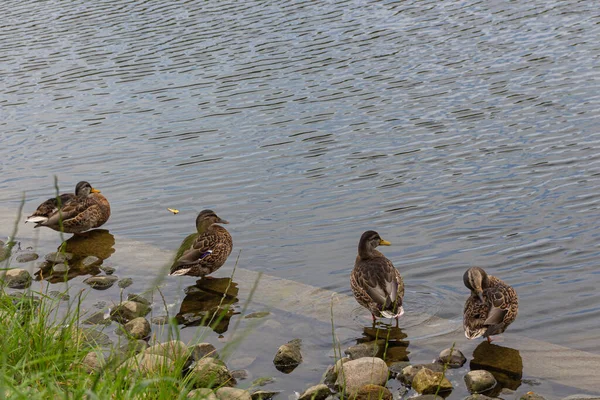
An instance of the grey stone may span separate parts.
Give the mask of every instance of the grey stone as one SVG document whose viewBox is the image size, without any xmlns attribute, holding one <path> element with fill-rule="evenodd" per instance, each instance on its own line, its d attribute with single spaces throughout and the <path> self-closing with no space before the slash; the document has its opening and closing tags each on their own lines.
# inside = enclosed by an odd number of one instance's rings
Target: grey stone
<svg viewBox="0 0 600 400">
<path fill-rule="evenodd" d="M 104 347 L 108 346 L 112 344 L 112 342 L 108 335 L 102 332 L 89 328 L 82 328 L 80 331 L 82 335 L 83 342 L 90 346 L 90 347 L 94 347 L 99 346 Z"/>
<path fill-rule="evenodd" d="M 45 260 L 46 260 L 52 263 L 63 263 L 72 259 L 73 255 L 73 254 L 65 252 L 66 253 L 60 252 L 52 252 L 54 253 L 50 253 L 45 256 Z"/>
<path fill-rule="evenodd" d="M 97 266 L 102 263 L 101 259 L 95 256 L 90 255 L 90 256 L 85 257 L 81 262 L 81 267 L 86 268 L 90 268 L 96 266 Z"/>
<path fill-rule="evenodd" d="M 131 278 L 124 278 L 120 280 L 119 279 L 118 286 L 121 288 L 126 288 L 132 285 L 133 283 L 133 279 Z"/>
<path fill-rule="evenodd" d="M 116 270 L 115 268 L 108 266 L 101 265 L 100 267 L 99 265 L 99 269 L 103 271 L 104 272 L 108 275 L 112 275 Z"/>
<path fill-rule="evenodd" d="M 262 377 L 258 378 L 253 381 L 251 386 L 263 386 L 276 382 L 276 379 L 272 377 Z"/>
<path fill-rule="evenodd" d="M 444 392 L 451 391 L 453 387 L 447 378 L 444 377 L 442 372 L 435 372 L 427 368 L 424 368 L 419 370 L 412 380 L 412 388 L 420 394 L 433 394 L 437 392 L 439 387 L 439 392 Z"/>
<path fill-rule="evenodd" d="M 278 394 L 282 392 L 280 391 L 271 391 L 259 390 L 251 393 L 252 400 L 266 400 L 270 399 L 274 397 Z"/>
<path fill-rule="evenodd" d="M 298 400 L 325 400 L 330 394 L 331 396 L 331 391 L 327 385 L 323 384 L 319 384 L 311 387 L 304 391 L 300 396 Z"/>
<path fill-rule="evenodd" d="M 9 288 L 17 289 L 21 289 L 29 287 L 31 283 L 31 275 L 27 270 L 15 268 L 14 269 L 7 270 L 3 278 L 4 281 Z M 0 273 L 0 279 L 2 276 Z"/>
<path fill-rule="evenodd" d="M 216 390 L 216 395 L 219 400 L 251 400 L 251 396 L 249 392 L 245 390 L 229 387 L 222 387 Z"/>
<path fill-rule="evenodd" d="M 151 305 L 151 301 L 146 298 L 146 297 L 136 294 L 131 293 L 127 295 L 127 300 L 133 301 L 149 306 Z"/>
<path fill-rule="evenodd" d="M 395 377 L 396 377 L 401 374 L 403 369 L 411 365 L 412 364 L 408 361 L 399 361 L 393 363 L 389 365 L 389 370 L 391 374 Z"/>
<path fill-rule="evenodd" d="M 254 318 L 263 318 L 271 314 L 267 311 L 263 311 L 261 312 L 254 312 L 247 315 L 243 318 L 249 319 Z"/>
<path fill-rule="evenodd" d="M 148 306 L 137 302 L 128 300 L 119 304 L 112 310 L 110 314 L 112 319 L 116 321 L 121 323 L 125 323 L 135 318 L 140 317 L 147 315 L 150 310 Z"/>
<path fill-rule="evenodd" d="M 465 398 L 464 400 L 497 400 L 497 398 L 493 398 L 482 394 L 471 394 L 471 395 Z"/>
<path fill-rule="evenodd" d="M 109 325 L 111 324 L 111 320 L 105 316 L 105 313 L 101 312 L 96 312 L 87 317 L 84 321 L 83 319 L 83 324 L 90 325 Z"/>
<path fill-rule="evenodd" d="M 249 373 L 247 370 L 243 369 L 237 369 L 239 370 L 234 370 L 230 372 L 233 378 L 239 381 L 240 380 L 244 380 L 248 378 L 249 377 Z"/>
<path fill-rule="evenodd" d="M 155 354 L 148 354 L 144 352 L 137 355 L 125 361 L 119 368 L 125 368 L 131 371 L 149 375 L 152 375 L 167 371 L 171 373 L 175 370 L 174 362 L 170 358 Z"/>
<path fill-rule="evenodd" d="M 151 319 L 151 323 L 155 325 L 163 325 L 168 324 L 169 320 L 169 317 L 166 315 L 162 316 L 156 316 Z"/>
<path fill-rule="evenodd" d="M 200 360 L 205 357 L 210 357 L 217 358 L 218 356 L 216 348 L 212 344 L 208 343 L 200 343 L 192 346 L 191 353 L 192 359 L 196 361 Z"/>
<path fill-rule="evenodd" d="M 133 340 L 129 341 L 121 346 L 119 349 L 122 353 L 129 354 L 138 354 L 146 350 L 149 346 L 147 342 L 143 340 L 137 339 L 139 340 Z"/>
<path fill-rule="evenodd" d="M 133 319 L 125 324 L 122 328 L 126 334 L 130 337 L 134 339 L 142 339 L 147 337 L 150 335 L 151 331 L 150 323 L 143 317 L 139 317 Z"/>
<path fill-rule="evenodd" d="M 114 276 L 109 276 L 103 275 L 105 276 L 93 276 L 86 279 L 82 282 L 88 285 L 94 289 L 100 290 L 104 290 L 109 288 L 114 285 L 118 278 Z"/>
<path fill-rule="evenodd" d="M 91 351 L 86 355 L 82 361 L 82 365 L 85 370 L 89 373 L 95 372 L 100 370 L 104 366 L 106 362 L 105 358 L 103 354 L 99 352 Z"/>
<path fill-rule="evenodd" d="M 335 384 L 336 388 L 344 388 L 345 392 L 351 397 L 357 394 L 361 387 L 368 384 L 372 384 L 384 386 L 388 379 L 388 368 L 386 364 L 382 359 L 373 357 L 366 357 L 355 360 L 352 360 L 342 363 Z"/>
<path fill-rule="evenodd" d="M 378 385 L 369 384 L 360 388 L 353 400 L 392 400 L 393 396 L 389 389 L 385 387 Z"/>
<path fill-rule="evenodd" d="M 189 374 L 190 380 L 196 388 L 202 387 L 206 388 L 215 387 L 219 387 L 233 384 L 233 378 L 223 363 L 211 357 L 206 357 L 196 362 Z"/>
<path fill-rule="evenodd" d="M 520 396 L 519 400 L 544 400 L 546 399 L 542 396 L 534 392 L 532 392 L 530 391 L 525 394 Z"/>
<path fill-rule="evenodd" d="M 294 339 L 285 344 L 280 346 L 274 358 L 273 362 L 276 368 L 280 371 L 285 373 L 289 373 L 299 365 L 303 361 L 300 349 L 301 347 L 301 339 Z"/>
<path fill-rule="evenodd" d="M 215 394 L 211 389 L 205 388 L 198 388 L 200 389 L 195 389 L 189 392 L 187 396 L 187 398 L 197 399 L 214 400 L 218 400 L 217 396 Z"/>
<path fill-rule="evenodd" d="M 173 360 L 178 360 L 183 358 L 187 358 L 189 354 L 189 350 L 187 346 L 182 341 L 176 340 L 166 342 L 162 343 L 158 343 L 152 346 L 145 350 L 146 353 L 151 354 L 155 354 L 160 355 L 171 358 Z"/>
<path fill-rule="evenodd" d="M 344 351 L 345 354 L 349 356 L 351 360 L 358 359 L 364 357 L 375 357 L 383 355 L 383 349 L 385 345 L 385 340 L 378 340 L 376 341 L 367 342 L 352 346 Z"/>
<path fill-rule="evenodd" d="M 325 373 L 322 378 L 322 383 L 323 383 L 333 388 L 337 379 L 338 372 L 340 369 L 343 363 L 350 361 L 350 357 L 343 357 L 337 361 L 334 365 L 330 366 Z"/>
<path fill-rule="evenodd" d="M 20 263 L 24 263 L 33 261 L 38 259 L 39 257 L 39 255 L 35 253 L 22 253 L 24 254 L 19 254 L 16 258 L 16 262 Z"/>
<path fill-rule="evenodd" d="M 59 264 L 55 264 L 52 268 L 53 275 L 54 274 L 59 274 L 68 272 L 70 268 L 69 267 L 67 264 L 61 263 Z"/>
<path fill-rule="evenodd" d="M 489 371 L 483 370 L 474 370 L 466 374 L 464 378 L 466 386 L 470 393 L 482 393 L 487 391 L 495 387 L 497 382 L 495 378 Z"/>
<path fill-rule="evenodd" d="M 402 369 L 402 371 L 397 375 L 397 379 L 401 381 L 404 384 L 408 386 L 412 386 L 413 379 L 419 371 L 425 368 L 429 369 L 434 372 L 443 372 L 443 366 L 437 363 L 431 363 L 429 364 L 420 364 L 410 365 Z"/>
<path fill-rule="evenodd" d="M 439 353 L 438 362 L 445 365 L 448 365 L 449 368 L 459 368 L 463 366 L 466 362 L 466 358 L 461 351 L 455 348 L 448 348 Z"/>
<path fill-rule="evenodd" d="M 70 296 L 67 294 L 66 293 L 55 290 L 48 292 L 48 295 L 54 298 L 58 299 L 62 301 L 66 301 L 70 300 Z"/>
</svg>

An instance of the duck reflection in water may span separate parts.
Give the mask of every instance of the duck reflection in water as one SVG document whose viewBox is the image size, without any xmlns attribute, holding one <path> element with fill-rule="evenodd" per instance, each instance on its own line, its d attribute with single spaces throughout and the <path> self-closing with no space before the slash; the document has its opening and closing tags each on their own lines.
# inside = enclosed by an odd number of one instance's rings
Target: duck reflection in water
<svg viewBox="0 0 600 400">
<path fill-rule="evenodd" d="M 114 237 L 107 229 L 96 229 L 86 232 L 77 234 L 67 240 L 57 248 L 57 253 L 63 253 L 70 254 L 71 258 L 67 260 L 67 265 L 65 269 L 64 262 L 55 262 L 45 261 L 40 268 L 35 274 L 37 280 L 46 280 L 52 283 L 64 282 L 80 275 L 98 275 L 101 271 L 100 267 L 104 260 L 108 259 L 115 251 L 114 247 L 115 241 Z"/>
<path fill-rule="evenodd" d="M 372 326 L 363 328 L 363 337 L 357 339 L 357 350 L 366 352 L 361 356 L 373 356 L 382 358 L 387 362 L 409 361 L 409 356 L 407 334 L 403 332 L 401 328 L 384 322 L 381 320 Z M 372 346 L 372 354 L 365 345 Z M 348 352 L 352 351 L 354 347 L 351 347 Z"/>
<path fill-rule="evenodd" d="M 470 370 L 477 370 L 483 369 L 492 373 L 499 384 L 493 389 L 494 393 L 491 394 L 485 393 L 489 396 L 493 396 L 499 393 L 502 388 L 507 388 L 515 391 L 522 383 L 523 367 L 522 359 L 518 350 L 489 343 L 485 341 L 477 346 L 473 353 L 473 358 L 470 363 Z"/>
<path fill-rule="evenodd" d="M 237 298 L 238 292 L 238 285 L 229 278 L 211 278 L 199 279 L 195 285 L 190 286 L 185 289 L 186 295 L 176 316 L 177 322 L 186 326 L 207 326 L 217 333 L 221 334 L 227 331 L 231 317 L 239 313 L 234 311 L 234 305 L 240 300 Z"/>
</svg>

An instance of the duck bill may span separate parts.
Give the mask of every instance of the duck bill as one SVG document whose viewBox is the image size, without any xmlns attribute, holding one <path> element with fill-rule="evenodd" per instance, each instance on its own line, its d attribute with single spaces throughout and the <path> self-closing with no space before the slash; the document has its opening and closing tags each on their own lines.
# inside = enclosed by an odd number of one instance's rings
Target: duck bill
<svg viewBox="0 0 600 400">
<path fill-rule="evenodd" d="M 101 191 L 97 189 L 93 188 L 91 189 L 91 193 L 101 193 Z"/>
<path fill-rule="evenodd" d="M 228 224 L 230 223 L 226 220 L 219 218 L 217 222 L 218 223 L 224 224 Z"/>
<path fill-rule="evenodd" d="M 484 303 L 483 292 L 481 291 L 477 291 L 476 293 L 481 302 Z"/>
<path fill-rule="evenodd" d="M 385 240 L 381 239 L 379 245 L 388 246 L 392 245 L 391 244 L 390 242 Z"/>
</svg>

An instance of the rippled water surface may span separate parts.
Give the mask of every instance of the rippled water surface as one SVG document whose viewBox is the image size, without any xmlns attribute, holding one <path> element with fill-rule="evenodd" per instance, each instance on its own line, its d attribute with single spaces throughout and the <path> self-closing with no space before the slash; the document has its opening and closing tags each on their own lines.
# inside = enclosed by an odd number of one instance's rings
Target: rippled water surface
<svg viewBox="0 0 600 400">
<path fill-rule="evenodd" d="M 53 174 L 63 189 L 71 191 L 79 180 L 88 180 L 110 199 L 113 215 L 105 226 L 112 234 L 174 250 L 193 227 L 197 211 L 211 207 L 227 220 L 242 267 L 349 294 L 348 278 L 361 232 L 373 228 L 394 245 L 383 250 L 402 272 L 408 287 L 407 307 L 453 319 L 459 318 L 466 295 L 461 275 L 468 266 L 479 265 L 513 285 L 520 297 L 519 317 L 508 332 L 597 353 L 600 324 L 600 245 L 599 22 L 596 3 L 587 1 L 480 2 L 428 1 L 243 2 L 87 1 L 7 1 L 1 2 L 0 51 L 0 199 L 5 207 L 17 208 L 23 191 L 27 192 L 26 213 L 53 193 Z M 166 208 L 176 207 L 182 212 L 174 217 Z"/>
</svg>

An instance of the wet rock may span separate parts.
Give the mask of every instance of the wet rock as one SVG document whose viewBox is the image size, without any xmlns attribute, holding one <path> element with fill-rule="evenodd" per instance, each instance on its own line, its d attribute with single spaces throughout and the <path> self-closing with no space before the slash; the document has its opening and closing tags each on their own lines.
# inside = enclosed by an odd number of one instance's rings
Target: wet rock
<svg viewBox="0 0 600 400">
<path fill-rule="evenodd" d="M 444 398 L 443 397 L 432 394 L 425 394 L 427 395 L 422 395 L 410 398 L 412 399 L 410 400 L 444 400 Z"/>
<path fill-rule="evenodd" d="M 542 396 L 534 392 L 530 391 L 525 394 L 521 396 L 520 396 L 519 400 L 544 400 L 546 399 Z"/>
<path fill-rule="evenodd" d="M 195 388 L 202 387 L 206 388 L 215 387 L 219 387 L 227 385 L 232 385 L 234 382 L 232 377 L 224 364 L 215 358 L 210 357 L 206 357 L 196 362 L 190 373 L 190 380 Z"/>
<path fill-rule="evenodd" d="M 148 306 L 137 302 L 128 300 L 117 305 L 110 313 L 111 319 L 120 323 L 124 323 L 128 322 L 133 319 L 139 317 L 144 317 L 151 310 Z"/>
<path fill-rule="evenodd" d="M 493 398 L 482 394 L 473 394 L 463 399 L 466 400 L 498 400 L 497 398 Z"/>
<path fill-rule="evenodd" d="M 249 392 L 245 390 L 229 387 L 222 387 L 216 390 L 216 395 L 219 400 L 251 400 L 251 396 Z"/>
<path fill-rule="evenodd" d="M 571 395 L 564 398 L 561 400 L 600 400 L 600 398 L 599 396 L 595 396 L 583 394 L 573 394 L 575 395 Z"/>
<path fill-rule="evenodd" d="M 124 278 L 120 280 L 119 279 L 118 286 L 123 289 L 128 287 L 132 285 L 133 283 L 133 282 L 132 278 Z"/>
<path fill-rule="evenodd" d="M 243 369 L 237 369 L 239 370 L 234 370 L 230 372 L 233 378 L 238 381 L 247 379 L 249 377 L 249 373 L 247 370 Z"/>
<path fill-rule="evenodd" d="M 132 340 L 122 345 L 119 349 L 122 353 L 129 354 L 138 354 L 145 350 L 149 348 L 148 344 L 146 341 L 142 340 Z"/>
<path fill-rule="evenodd" d="M 327 385 L 323 384 L 319 384 L 311 387 L 304 391 L 300 396 L 298 400 L 325 400 L 330 394 L 331 396 L 331 391 Z"/>
<path fill-rule="evenodd" d="M 91 347 L 98 347 L 96 346 L 105 347 L 113 344 L 108 335 L 102 332 L 89 328 L 84 328 L 80 330 L 82 337 L 83 342 L 87 345 Z"/>
<path fill-rule="evenodd" d="M 428 364 L 417 364 L 408 366 L 402 369 L 401 373 L 397 375 L 397 379 L 401 381 L 404 384 L 408 386 L 412 386 L 413 379 L 419 371 L 426 368 L 434 372 L 443 372 L 443 366 L 437 363 L 432 363 Z"/>
<path fill-rule="evenodd" d="M 337 379 L 338 372 L 340 369 L 343 363 L 350 361 L 350 357 L 343 357 L 337 361 L 335 365 L 330 366 L 325 373 L 322 378 L 322 382 L 330 387 L 334 386 Z"/>
<path fill-rule="evenodd" d="M 46 261 L 48 261 L 52 263 L 64 263 L 72 259 L 73 258 L 73 254 L 65 252 L 54 252 L 48 254 L 44 257 Z"/>
<path fill-rule="evenodd" d="M 154 317 L 151 319 L 151 323 L 155 325 L 164 325 L 169 323 L 169 317 L 166 315 L 162 316 L 158 316 Z"/>
<path fill-rule="evenodd" d="M 116 270 L 115 268 L 108 266 L 101 265 L 100 267 L 99 265 L 99 269 L 103 271 L 106 275 L 112 275 Z"/>
<path fill-rule="evenodd" d="M 271 391 L 259 390 L 251 393 L 251 396 L 252 400 L 267 400 L 272 398 L 278 394 L 282 392 L 280 391 Z"/>
<path fill-rule="evenodd" d="M 400 362 L 395 362 L 389 365 L 389 370 L 393 377 L 397 377 L 401 374 L 403 369 L 411 365 L 412 364 L 408 361 L 398 361 Z"/>
<path fill-rule="evenodd" d="M 262 377 L 258 378 L 253 381 L 251 386 L 263 386 L 276 382 L 276 379 L 272 377 Z"/>
<path fill-rule="evenodd" d="M 302 361 L 302 356 L 300 351 L 301 343 L 301 339 L 294 339 L 285 344 L 280 346 L 274 358 L 273 362 L 276 368 L 280 371 L 285 373 L 289 373 L 295 369 Z"/>
<path fill-rule="evenodd" d="M 463 366 L 466 362 L 466 358 L 461 351 L 455 348 L 449 348 L 444 350 L 439 354 L 438 358 L 438 362 L 444 365 L 448 365 L 449 368 L 459 368 Z"/>
<path fill-rule="evenodd" d="M 81 267 L 85 269 L 86 269 L 97 266 L 102 263 L 101 259 L 95 256 L 90 255 L 90 256 L 85 257 L 81 262 Z"/>
<path fill-rule="evenodd" d="M 198 388 L 200 389 L 195 389 L 189 392 L 187 396 L 187 398 L 196 399 L 201 400 L 199 399 L 212 400 L 218 400 L 217 396 L 215 394 L 211 389 L 203 388 Z"/>
<path fill-rule="evenodd" d="M 383 355 L 383 349 L 385 345 L 385 340 L 378 340 L 357 344 L 359 345 L 352 346 L 344 351 L 345 354 L 349 356 L 349 358 L 353 360 L 358 359 L 364 357 L 375 357 Z"/>
<path fill-rule="evenodd" d="M 19 254 L 16 258 L 16 262 L 20 263 L 24 263 L 33 261 L 38 259 L 39 257 L 39 255 L 35 253 L 22 253 L 24 254 Z"/>
<path fill-rule="evenodd" d="M 87 354 L 82 361 L 82 365 L 85 370 L 89 373 L 96 372 L 100 370 L 104 366 L 106 362 L 105 358 L 103 354 L 98 352 L 92 351 Z"/>
<path fill-rule="evenodd" d="M 208 343 L 200 343 L 193 346 L 191 350 L 192 359 L 196 361 L 200 360 L 205 357 L 209 357 L 218 358 L 217 350 L 212 344 Z"/>
<path fill-rule="evenodd" d="M 392 400 L 393 396 L 389 389 L 385 387 L 377 385 L 369 384 L 360 388 L 356 395 L 355 400 Z"/>
<path fill-rule="evenodd" d="M 88 325 L 109 325 L 111 324 L 111 320 L 102 312 L 95 312 L 83 321 L 83 324 Z"/>
<path fill-rule="evenodd" d="M 464 378 L 466 386 L 470 393 L 481 393 L 489 390 L 496 386 L 496 380 L 492 374 L 489 371 L 483 370 L 470 371 L 470 372 L 466 374 Z"/>
<path fill-rule="evenodd" d="M 335 385 L 338 388 L 344 388 L 345 392 L 350 396 L 355 396 L 362 387 L 368 384 L 372 384 L 384 386 L 388 379 L 388 368 L 386 364 L 382 359 L 373 357 L 366 357 L 355 360 L 348 361 L 342 364 Z"/>
<path fill-rule="evenodd" d="M 471 370 L 486 370 L 492 372 L 499 385 L 503 387 L 515 390 L 526 382 L 522 381 L 523 363 L 519 351 L 511 348 L 499 346 L 495 344 L 490 344 L 485 340 L 477 346 L 473 353 L 473 357 L 469 364 Z"/>
<path fill-rule="evenodd" d="M 130 337 L 134 339 L 142 339 L 147 337 L 150 335 L 151 331 L 150 323 L 143 317 L 138 317 L 126 323 L 122 328 L 126 334 Z"/>
<path fill-rule="evenodd" d="M 55 274 L 63 274 L 69 271 L 70 267 L 66 264 L 62 263 L 60 264 L 55 264 L 52 268 L 52 273 Z"/>
<path fill-rule="evenodd" d="M 130 293 L 129 295 L 128 293 L 127 300 L 128 300 L 143 304 L 147 306 L 150 306 L 152 302 L 145 297 L 137 294 L 134 294 Z"/>
<path fill-rule="evenodd" d="M 162 343 L 158 343 L 152 346 L 144 351 L 148 354 L 155 354 L 164 356 L 172 359 L 173 360 L 177 360 L 188 357 L 189 351 L 186 345 L 182 341 L 176 340 L 166 342 Z"/>
<path fill-rule="evenodd" d="M 263 311 L 261 312 L 254 312 L 247 315 L 243 318 L 249 319 L 256 318 L 263 318 L 271 314 L 267 311 Z"/>
<path fill-rule="evenodd" d="M 54 290 L 49 292 L 48 295 L 54 298 L 58 299 L 62 301 L 66 301 L 70 300 L 70 296 L 68 294 L 58 291 Z"/>
<path fill-rule="evenodd" d="M 244 368 L 248 368 L 253 364 L 256 359 L 256 357 L 245 356 L 241 356 L 241 357 L 232 358 L 228 360 L 228 364 L 231 368 L 240 369 Z"/>
<path fill-rule="evenodd" d="M 154 354 L 148 354 L 144 352 L 125 361 L 120 368 L 125 368 L 131 371 L 151 375 L 167 371 L 172 373 L 175 369 L 174 361 L 167 357 Z"/>
<path fill-rule="evenodd" d="M 420 394 L 434 394 L 438 390 L 438 386 L 440 387 L 439 392 L 451 391 L 453 387 L 447 378 L 443 377 L 443 372 L 435 372 L 427 368 L 424 368 L 419 370 L 412 380 L 412 388 Z"/>
<path fill-rule="evenodd" d="M 118 278 L 114 276 L 94 276 L 86 279 L 82 282 L 88 285 L 94 289 L 100 290 L 104 290 L 109 288 L 114 285 Z"/>
<path fill-rule="evenodd" d="M 511 389 L 506 388 L 502 388 L 500 392 L 500 395 L 511 395 L 515 393 L 515 391 Z M 598 400 L 600 400 L 599 398 Z"/>
<path fill-rule="evenodd" d="M 32 278 L 28 271 L 24 269 L 13 269 L 7 270 L 3 278 L 4 281 L 9 288 L 18 289 L 23 289 L 29 287 L 31 283 Z M 2 276 L 0 273 L 0 279 Z"/>
</svg>

